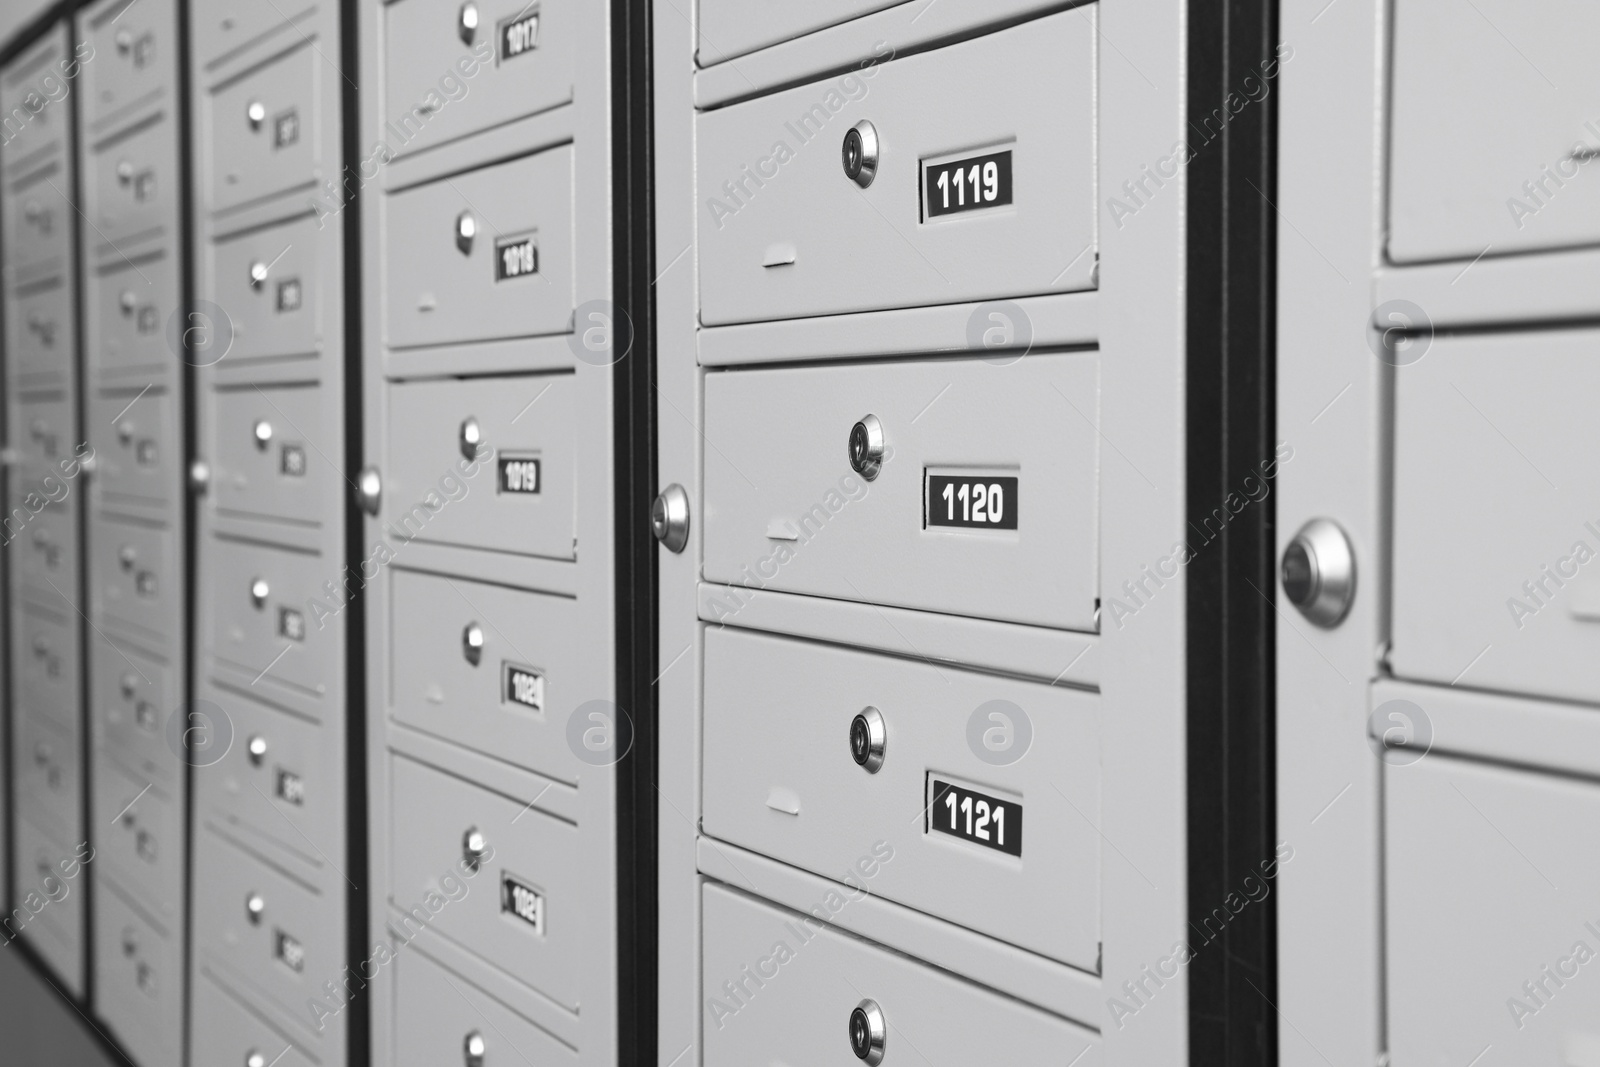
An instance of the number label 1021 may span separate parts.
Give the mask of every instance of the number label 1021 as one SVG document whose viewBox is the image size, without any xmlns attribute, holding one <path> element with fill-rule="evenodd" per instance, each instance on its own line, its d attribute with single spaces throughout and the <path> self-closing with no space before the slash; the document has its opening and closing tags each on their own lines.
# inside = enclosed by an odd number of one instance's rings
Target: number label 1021
<svg viewBox="0 0 1600 1067">
<path fill-rule="evenodd" d="M 939 475 L 930 473 L 927 478 L 926 523 L 927 527 L 943 527 L 1014 530 L 1018 529 L 1018 510 L 1019 476 L 968 476 Z"/>
</svg>

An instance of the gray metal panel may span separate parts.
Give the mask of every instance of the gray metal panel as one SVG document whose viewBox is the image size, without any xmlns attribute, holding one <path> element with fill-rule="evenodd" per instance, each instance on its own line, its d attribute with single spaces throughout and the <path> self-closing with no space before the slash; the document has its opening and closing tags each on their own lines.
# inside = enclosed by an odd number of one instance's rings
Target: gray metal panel
<svg viewBox="0 0 1600 1067">
<path fill-rule="evenodd" d="M 713 324 L 957 302 L 1091 288 L 1096 259 L 1093 14 L 1068 12 L 998 33 L 703 114 L 698 121 L 697 237 L 703 322 Z M 964 158 L 992 150 L 1010 150 L 1013 162 L 1014 203 L 960 214 L 925 218 L 923 164 Z M 882 143 L 882 160 L 870 188 L 861 190 L 840 169 L 840 146 L 845 133 L 859 120 L 871 120 Z M 1055 102 L 1050 108 L 1028 108 L 1020 102 L 1041 97 Z"/>
<path fill-rule="evenodd" d="M 70 360 L 73 349 L 72 300 L 68 285 L 62 275 L 52 274 L 6 295 L 6 332 L 8 351 L 8 376 L 15 388 L 70 380 Z M 13 425 L 26 426 L 28 422 L 18 422 Z"/>
<path fill-rule="evenodd" d="M 410 943 L 396 961 L 395 1050 L 394 1067 L 437 1067 L 460 1059 L 467 1040 L 474 1034 L 484 1043 L 482 1067 L 513 1067 L 518 1064 L 575 1065 L 583 1061 L 577 1051 L 521 1017 L 516 1008 L 505 1004 L 459 975 L 454 975 Z"/>
<path fill-rule="evenodd" d="M 1100 1061 L 1099 1035 L 968 983 L 955 976 L 839 932 L 808 915 L 778 909 L 710 883 L 703 890 L 705 926 L 701 979 L 704 995 L 705 1067 L 742 1067 L 771 1060 L 775 1052 L 798 1063 L 846 1065 L 855 1062 L 848 1037 L 850 1017 L 859 1002 L 870 998 L 879 1005 L 887 1025 L 884 1058 L 901 1056 L 936 1067 L 994 1062 L 997 1056 L 1016 1066 L 1054 1064 L 1098 1065 Z M 846 905 L 842 898 L 818 900 L 815 911 L 825 914 Z"/>
<path fill-rule="evenodd" d="M 214 538 L 209 550 L 214 584 L 207 586 L 201 631 L 209 654 L 242 676 L 243 683 L 262 685 L 264 695 L 283 687 L 317 699 L 341 696 L 334 683 L 340 670 L 339 651 L 328 638 L 326 625 L 319 627 L 315 604 L 327 604 L 323 582 L 342 579 L 342 567 L 316 555 L 250 542 Z M 264 583 L 265 597 L 256 599 L 257 581 Z"/>
<path fill-rule="evenodd" d="M 214 398 L 215 427 L 212 500 L 218 514 L 311 528 L 319 527 L 324 523 L 323 507 L 339 471 L 317 452 L 330 444 L 323 422 L 323 394 L 315 384 L 289 387 L 253 387 L 217 391 Z"/>
<path fill-rule="evenodd" d="M 181 776 L 176 783 L 159 783 L 117 764 L 112 753 L 101 749 L 94 762 L 92 828 L 97 851 L 96 868 L 102 881 L 114 881 L 125 895 L 136 902 L 164 931 L 176 934 L 184 928 L 183 881 L 184 810 L 181 801 Z"/>
<path fill-rule="evenodd" d="M 474 784 L 395 754 L 393 758 L 388 831 L 393 850 L 388 902 L 394 910 L 390 918 L 407 937 L 426 926 L 501 968 L 571 1012 L 579 1011 L 582 957 L 588 950 L 584 929 L 600 918 L 587 915 L 584 869 L 580 861 L 578 827 L 530 808 L 531 799 L 491 793 Z M 514 915 L 501 886 L 507 877 L 543 896 L 542 930 Z M 482 833 L 491 851 L 475 869 L 467 864 L 463 839 L 472 828 Z"/>
<path fill-rule="evenodd" d="M 705 380 L 705 577 L 734 588 L 724 591 L 722 613 L 737 612 L 740 586 L 747 585 L 1079 630 L 1095 630 L 1097 586 L 1097 356 L 1086 354 L 1031 355 L 1005 365 L 976 360 L 909 362 L 714 373 Z M 1017 529 L 938 529 L 925 526 L 926 508 L 943 504 L 925 500 L 929 471 L 1018 477 L 1020 500 L 1008 501 Z M 888 452 L 877 479 L 867 482 L 850 467 L 848 445 L 854 423 L 870 413 L 881 421 Z"/>
<path fill-rule="evenodd" d="M 94 747 L 99 750 L 115 752 L 119 761 L 146 781 L 164 782 L 169 788 L 177 785 L 182 775 L 182 767 L 166 735 L 171 717 L 181 713 L 177 673 L 171 663 L 118 638 L 104 634 L 91 658 L 90 700 Z"/>
<path fill-rule="evenodd" d="M 14 768 L 17 812 L 60 840 L 67 840 L 79 834 L 82 827 L 82 764 L 77 731 L 38 708 L 25 709 L 13 717 L 15 756 Z"/>
<path fill-rule="evenodd" d="M 112 626 L 157 648 L 174 644 L 183 610 L 181 537 L 173 530 L 162 526 L 121 520 L 102 514 L 89 521 L 89 574 L 92 614 L 100 626 Z"/>
<path fill-rule="evenodd" d="M 324 302 L 338 297 L 337 278 L 331 288 L 320 274 L 329 267 L 318 230 L 334 225 L 325 221 L 320 228 L 314 215 L 307 214 L 271 228 L 253 228 L 221 238 L 209 249 L 212 301 L 226 312 L 234 341 L 224 357 L 232 368 L 258 360 L 318 354 L 340 320 L 336 307 L 324 307 Z"/>
<path fill-rule="evenodd" d="M 93 49 L 95 61 L 84 65 L 82 84 L 85 96 L 80 115 L 86 125 L 98 125 L 110 117 L 125 118 L 148 107 L 165 104 L 170 109 L 176 86 L 177 30 L 174 0 L 110 0 L 95 5 L 79 16 L 79 39 Z"/>
<path fill-rule="evenodd" d="M 87 259 L 124 258 L 123 249 L 134 241 L 160 240 L 174 243 L 178 232 L 177 207 L 178 160 L 176 116 L 162 112 L 158 117 L 101 140 L 85 144 L 82 159 L 86 197 L 85 213 L 88 223 L 82 234 Z"/>
<path fill-rule="evenodd" d="M 881 9 L 894 6 L 903 0 L 823 0 L 800 8 L 780 0 L 698 0 L 700 42 L 696 57 L 701 66 L 709 66 L 767 45 L 774 44 Z"/>
<path fill-rule="evenodd" d="M 711 628 L 706 637 L 703 831 L 835 879 L 848 875 L 856 886 L 1092 972 L 1099 962 L 1100 888 L 1098 698 L 1094 695 L 815 644 Z M 936 831 L 952 814 L 931 787 L 936 776 L 1006 802 L 1013 815 L 976 831 L 998 844 L 1022 842 L 1016 857 Z M 888 735 L 882 767 L 871 773 L 851 760 L 851 720 L 867 706 L 879 710 Z"/>
<path fill-rule="evenodd" d="M 182 504 L 181 414 L 179 399 L 160 385 L 152 384 L 142 389 L 124 388 L 114 392 L 96 390 L 87 401 L 88 428 L 96 463 L 92 486 L 98 505 L 126 512 L 171 518 Z"/>
<path fill-rule="evenodd" d="M 390 619 L 394 652 L 388 698 L 392 720 L 575 785 L 583 768 L 570 749 L 566 731 L 569 718 L 605 679 L 584 658 L 578 626 L 579 612 L 576 600 L 398 568 L 391 571 Z M 473 626 L 481 637 L 474 662 L 467 654 L 464 637 Z M 524 679 L 520 701 L 510 676 L 514 670 Z"/>
<path fill-rule="evenodd" d="M 80 835 L 75 845 L 64 844 L 39 828 L 19 810 L 13 822 L 15 871 L 13 907 L 24 911 L 20 920 L 14 913 L 9 931 L 15 931 L 43 957 L 69 996 L 82 997 L 84 989 L 84 959 L 85 901 L 94 851 Z"/>
<path fill-rule="evenodd" d="M 201 968 L 192 986 L 192 1017 L 191 1061 L 195 1064 L 213 1064 L 231 1067 L 247 1064 L 253 1054 L 260 1054 L 269 1065 L 277 1057 L 278 1067 L 317 1067 L 318 1061 L 309 1057 L 304 1039 L 290 1036 L 274 1012 L 257 998 L 226 989 L 208 969 Z"/>
<path fill-rule="evenodd" d="M 168 336 L 169 322 L 178 309 L 178 266 L 171 245 L 164 242 L 149 251 L 138 253 L 138 259 L 117 257 L 85 272 L 82 298 L 85 303 L 86 337 L 85 350 L 90 378 L 109 382 L 113 379 L 141 386 L 174 373 L 174 356 Z"/>
<path fill-rule="evenodd" d="M 49 503 L 31 519 L 13 551 L 14 564 L 21 572 L 21 580 L 13 583 L 12 587 L 42 603 L 55 605 L 66 599 L 63 610 L 69 605 L 81 607 L 78 578 L 81 556 L 77 541 L 78 519 L 82 509 L 75 504 L 64 500 Z"/>
<path fill-rule="evenodd" d="M 181 1062 L 184 992 L 181 941 L 155 925 L 121 891 L 119 879 L 106 877 L 102 870 L 96 880 L 94 923 L 97 935 L 94 946 L 95 1009 L 98 1019 L 136 1063 L 154 1067 Z M 98 856 L 95 867 L 105 858 Z"/>
<path fill-rule="evenodd" d="M 577 456 L 579 420 L 576 379 L 570 373 L 523 377 L 396 383 L 388 386 L 390 416 L 403 431 L 391 435 L 383 469 L 387 472 L 385 524 L 396 544 L 410 538 L 564 560 L 576 557 Z M 500 463 L 518 459 L 538 462 L 537 492 L 505 492 L 499 478 Z M 463 439 L 468 422 L 476 424 L 479 436 L 476 446 Z"/>
<path fill-rule="evenodd" d="M 61 612 L 70 612 L 69 606 L 58 601 L 54 610 L 14 601 L 11 631 L 13 643 L 12 662 L 14 673 L 13 682 L 17 709 L 55 715 L 62 725 L 70 727 L 78 720 L 78 634 L 74 616 Z"/>
<path fill-rule="evenodd" d="M 74 216 L 70 169 L 62 151 L 53 147 L 41 151 L 38 157 L 7 168 L 4 189 L 9 206 L 4 229 L 5 266 L 4 275 L 8 288 L 20 281 L 20 272 L 33 266 L 47 266 L 59 270 L 67 255 Z M 7 160 L 19 155 L 26 141 L 21 136 L 8 149 Z M 52 105 L 57 111 L 47 109 L 39 114 L 59 114 L 59 105 Z"/>
<path fill-rule="evenodd" d="M 573 147 L 561 146 L 474 172 L 426 184 L 391 195 L 385 214 L 384 250 L 385 340 L 395 346 L 451 343 L 569 331 L 574 301 Z M 535 272 L 497 281 L 500 240 L 533 239 L 538 258 Z M 470 243 L 458 243 L 458 220 L 471 216 L 476 233 Z"/>
<path fill-rule="evenodd" d="M 430 148 L 572 101 L 574 88 L 575 36 L 582 26 L 574 11 L 580 0 L 485 0 L 474 5 L 478 20 L 475 30 L 463 31 L 460 5 L 408 0 L 387 4 L 382 10 L 384 137 L 398 156 Z M 504 30 L 532 18 L 537 28 L 531 49 L 519 39 L 508 52 Z"/>
<path fill-rule="evenodd" d="M 1413 765 L 1387 767 L 1385 829 L 1389 1056 L 1394 1067 L 1427 1067 L 1477 1058 L 1484 1067 L 1591 1063 L 1600 1045 L 1595 1019 L 1600 1007 L 1600 986 L 1585 980 L 1581 967 L 1594 957 L 1596 918 L 1591 901 L 1600 885 L 1600 864 L 1593 849 L 1572 848 L 1572 830 L 1600 819 L 1600 793 L 1595 784 L 1433 756 Z"/>
<path fill-rule="evenodd" d="M 1582 0 L 1475 0 L 1475 12 L 1445 0 L 1400 0 L 1394 6 L 1389 254 L 1397 261 L 1457 258 L 1585 244 L 1600 240 L 1600 187 L 1586 171 L 1600 151 L 1600 76 L 1587 43 L 1600 33 L 1600 10 Z"/>
<path fill-rule="evenodd" d="M 1600 699 L 1600 661 L 1592 655 L 1600 614 L 1600 519 L 1592 507 L 1600 482 L 1588 457 L 1600 444 L 1589 400 L 1600 388 L 1600 331 L 1570 330 L 1435 338 L 1422 360 L 1398 369 L 1396 389 L 1393 614 L 1393 669 L 1402 677 L 1588 700 Z"/>
<path fill-rule="evenodd" d="M 211 90 L 199 107 L 206 120 L 200 158 L 210 177 L 210 196 L 206 206 L 213 211 L 226 211 L 296 187 L 310 187 L 319 173 L 322 107 L 337 105 L 337 89 L 332 90 L 335 98 L 324 105 L 325 84 L 333 72 L 318 56 L 314 41 L 299 34 L 292 49 L 231 82 Z"/>
</svg>

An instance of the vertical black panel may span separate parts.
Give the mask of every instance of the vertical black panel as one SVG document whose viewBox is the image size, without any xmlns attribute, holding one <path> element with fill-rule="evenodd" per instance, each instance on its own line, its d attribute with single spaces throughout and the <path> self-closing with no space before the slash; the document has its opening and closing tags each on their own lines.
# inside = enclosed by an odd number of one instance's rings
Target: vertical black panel
<svg viewBox="0 0 1600 1067">
<path fill-rule="evenodd" d="M 657 823 L 656 756 L 657 596 L 656 544 L 650 533 L 649 512 L 655 491 L 656 454 L 653 163 L 651 25 L 649 0 L 615 0 L 611 3 L 613 220 L 613 295 L 617 322 L 631 321 L 632 347 L 614 366 L 616 701 L 633 722 L 633 747 L 617 766 L 618 988 L 618 1063 L 655 1067 L 657 1022 Z"/>
<path fill-rule="evenodd" d="M 1189 942 L 1194 955 L 1189 967 L 1191 1063 L 1265 1066 L 1277 1062 L 1275 883 L 1266 875 L 1274 854 L 1274 504 L 1270 489 L 1274 455 L 1275 208 L 1278 13 L 1276 0 L 1190 0 L 1189 9 L 1187 308 L 1187 504 L 1191 551 L 1187 605 Z"/>
</svg>

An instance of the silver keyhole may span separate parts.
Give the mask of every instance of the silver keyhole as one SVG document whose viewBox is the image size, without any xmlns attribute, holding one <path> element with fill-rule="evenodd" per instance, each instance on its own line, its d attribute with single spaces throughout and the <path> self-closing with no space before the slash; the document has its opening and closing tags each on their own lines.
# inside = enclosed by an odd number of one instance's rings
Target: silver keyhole
<svg viewBox="0 0 1600 1067">
<path fill-rule="evenodd" d="M 377 516 L 381 505 L 382 491 L 382 481 L 380 473 L 376 467 L 368 466 L 361 471 L 358 478 L 357 497 L 359 506 L 370 516 Z"/>
<path fill-rule="evenodd" d="M 267 582 L 264 578 L 256 577 L 252 582 L 250 588 L 250 595 L 253 604 L 258 610 L 264 606 L 269 595 L 270 590 Z"/>
<path fill-rule="evenodd" d="M 1281 564 L 1281 580 L 1286 596 L 1309 620 L 1319 627 L 1330 628 L 1337 626 L 1347 614 L 1355 593 L 1356 573 L 1354 554 L 1348 538 L 1340 527 L 1330 519 L 1316 518 L 1305 524 L 1286 547 Z"/>
<path fill-rule="evenodd" d="M 247 106 L 247 119 L 252 131 L 259 130 L 266 117 L 266 110 L 264 104 L 258 100 L 251 100 Z"/>
<path fill-rule="evenodd" d="M 477 230 L 476 218 L 470 210 L 464 210 L 457 216 L 455 224 L 455 242 L 458 249 L 463 255 L 470 255 Z"/>
<path fill-rule="evenodd" d="M 137 301 L 136 294 L 131 290 L 124 290 L 120 293 L 119 300 L 119 305 L 124 316 L 131 316 L 136 307 Z"/>
<path fill-rule="evenodd" d="M 475 873 L 487 855 L 488 847 L 486 839 L 480 830 L 474 826 L 464 832 L 462 840 L 462 853 L 464 862 Z"/>
<path fill-rule="evenodd" d="M 463 1045 L 463 1060 L 466 1067 L 483 1067 L 486 1055 L 486 1043 L 481 1033 L 473 1030 L 466 1035 Z"/>
<path fill-rule="evenodd" d="M 458 34 L 463 43 L 470 47 L 473 43 L 479 23 L 479 12 L 476 4 L 469 0 L 461 5 L 458 15 Z"/>
<path fill-rule="evenodd" d="M 464 628 L 462 638 L 463 655 L 468 662 L 474 666 L 480 665 L 485 640 L 485 636 L 482 628 L 477 622 L 471 622 Z"/>
<path fill-rule="evenodd" d="M 887 1030 L 884 1015 L 879 1005 L 871 999 L 863 999 L 852 1011 L 849 1021 L 849 1037 L 852 1053 L 871 1067 L 881 1063 L 884 1057 Z"/>
<path fill-rule="evenodd" d="M 274 431 L 270 421 L 263 419 L 259 419 L 254 423 L 252 431 L 258 450 L 266 450 L 273 436 Z"/>
<path fill-rule="evenodd" d="M 261 766 L 268 751 L 268 745 L 265 739 L 259 735 L 253 735 L 248 739 L 247 750 L 250 761 L 254 766 Z"/>
<path fill-rule="evenodd" d="M 687 493 L 681 485 L 674 483 L 662 491 L 652 503 L 651 514 L 652 533 L 660 543 L 670 551 L 676 553 L 682 552 L 688 542 L 690 523 L 690 511 Z"/>
<path fill-rule="evenodd" d="M 459 447 L 463 456 L 470 460 L 476 458 L 483 439 L 481 427 L 475 416 L 469 416 L 460 423 L 459 436 Z"/>
<path fill-rule="evenodd" d="M 864 189 L 872 184 L 878 169 L 880 152 L 879 141 L 875 128 L 870 121 L 861 120 L 845 134 L 842 149 L 842 164 L 847 177 Z"/>
<path fill-rule="evenodd" d="M 134 168 L 131 162 L 127 160 L 121 160 L 116 164 L 115 171 L 120 184 L 126 185 L 132 182 L 134 174 Z"/>
<path fill-rule="evenodd" d="M 137 690 L 138 678 L 133 672 L 123 673 L 121 680 L 120 688 L 122 695 L 125 700 L 132 700 Z"/>
<path fill-rule="evenodd" d="M 127 29 L 122 29 L 117 31 L 114 37 L 115 46 L 119 54 L 125 55 L 131 52 L 133 44 L 132 34 Z"/>
<path fill-rule="evenodd" d="M 886 748 L 886 724 L 881 712 L 873 706 L 868 706 L 855 716 L 850 725 L 849 742 L 852 759 L 869 773 L 875 773 L 883 766 Z"/>
<path fill-rule="evenodd" d="M 268 276 L 268 265 L 260 260 L 256 260 L 250 265 L 249 272 L 250 283 L 253 288 L 259 290 L 264 284 Z"/>
<path fill-rule="evenodd" d="M 263 896 L 256 892 L 250 892 L 247 896 L 245 904 L 248 921 L 253 925 L 258 925 L 263 917 L 265 909 L 265 902 Z"/>
<path fill-rule="evenodd" d="M 137 561 L 137 552 L 133 546 L 127 544 L 120 546 L 118 554 L 119 563 L 123 571 L 131 571 L 134 567 Z"/>
<path fill-rule="evenodd" d="M 250 1050 L 245 1057 L 245 1067 L 268 1067 L 267 1060 L 263 1054 L 255 1050 Z"/>
<path fill-rule="evenodd" d="M 850 431 L 848 446 L 849 461 L 853 469 L 869 481 L 875 479 L 880 472 L 886 449 L 885 435 L 880 420 L 874 415 L 869 414 L 856 423 Z"/>
</svg>

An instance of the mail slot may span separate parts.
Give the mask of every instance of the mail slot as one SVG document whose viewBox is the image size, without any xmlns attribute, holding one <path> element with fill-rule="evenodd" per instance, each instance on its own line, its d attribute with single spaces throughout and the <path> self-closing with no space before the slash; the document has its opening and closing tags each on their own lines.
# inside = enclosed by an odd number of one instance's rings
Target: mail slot
<svg viewBox="0 0 1600 1067">
<path fill-rule="evenodd" d="M 705 1067 L 740 1067 L 769 1062 L 776 1049 L 792 1064 L 912 1063 L 936 1067 L 957 1067 L 996 1062 L 997 1049 L 1003 1047 L 1003 1063 L 1033 1067 L 1100 1064 L 1096 1033 L 819 922 L 814 916 L 772 907 L 713 883 L 703 888 L 701 983 L 705 994 L 702 1020 Z"/>
<path fill-rule="evenodd" d="M 568 332 L 572 328 L 574 251 L 572 204 L 573 146 L 566 145 L 391 194 L 384 208 L 386 341 L 395 348 Z"/>
<path fill-rule="evenodd" d="M 1095 9 L 1092 4 L 944 48 L 882 62 L 699 115 L 696 211 L 703 322 L 717 324 L 1004 298 L 1093 288 L 1096 261 L 1095 144 Z"/>
<path fill-rule="evenodd" d="M 576 447 L 574 417 L 578 408 L 576 380 L 571 373 L 504 378 L 410 382 L 389 385 L 389 435 L 383 510 L 379 516 L 393 546 L 411 539 L 558 559 L 575 558 Z"/>
<path fill-rule="evenodd" d="M 705 488 L 704 521 L 705 578 L 719 586 L 703 610 L 715 622 L 738 610 L 745 589 L 766 588 L 1083 631 L 1096 629 L 1097 567 L 1097 356 L 1082 354 L 1030 355 L 1008 363 L 958 359 L 708 373 L 705 386 Z M 1177 563 L 1150 562 L 1169 571 L 1164 578 L 1129 574 L 1152 591 L 1176 575 Z"/>
</svg>

